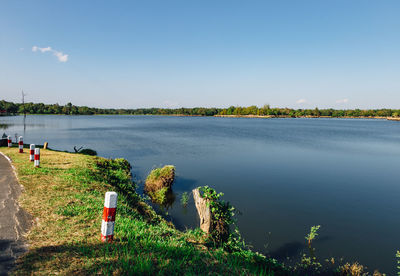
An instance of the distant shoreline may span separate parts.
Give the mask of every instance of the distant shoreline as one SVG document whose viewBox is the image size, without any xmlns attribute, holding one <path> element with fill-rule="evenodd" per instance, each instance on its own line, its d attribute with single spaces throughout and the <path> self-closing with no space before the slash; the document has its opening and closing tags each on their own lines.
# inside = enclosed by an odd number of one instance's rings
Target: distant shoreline
<svg viewBox="0 0 400 276">
<path fill-rule="evenodd" d="M 400 118 L 390 117 L 385 117 L 377 116 L 373 117 L 361 116 L 356 117 L 354 116 L 342 116 L 338 117 L 328 116 L 303 116 L 293 117 L 289 116 L 261 115 L 214 115 L 214 117 L 238 118 L 262 118 L 266 119 L 275 118 L 319 118 L 346 119 L 374 119 L 387 120 L 400 121 Z"/>
<path fill-rule="evenodd" d="M 25 114 L 31 116 L 39 115 L 40 116 L 52 115 L 53 116 L 149 116 L 172 117 L 209 117 L 232 118 L 252 118 L 271 119 L 275 118 L 280 119 L 300 119 L 298 118 L 315 119 L 321 118 L 330 119 L 376 119 L 383 120 L 400 121 L 400 117 L 394 117 L 372 116 L 314 116 L 310 115 L 306 116 L 298 116 L 292 117 L 294 116 L 280 115 L 214 115 L 210 116 L 204 115 L 199 115 L 177 114 L 94 114 L 90 115 L 80 114 L 73 115 L 59 114 Z M 0 118 L 2 117 L 19 116 L 23 116 L 23 114 L 10 114 L 8 115 L 1 115 Z"/>
<path fill-rule="evenodd" d="M 230 106 L 226 108 L 209 107 L 171 108 L 159 108 L 155 107 L 147 108 L 100 108 L 84 106 L 76 106 L 69 102 L 65 105 L 37 103 L 16 103 L 0 100 L 0 115 L 23 114 L 44 114 L 87 115 L 147 115 L 170 116 L 201 116 L 234 117 L 263 118 L 340 118 L 376 118 L 380 119 L 393 118 L 400 118 L 400 109 L 390 109 L 386 108 L 374 109 L 339 109 L 327 108 L 321 109 L 317 108 L 311 109 L 301 109 L 273 107 L 266 105 L 259 107 L 255 105 L 249 106 Z"/>
</svg>

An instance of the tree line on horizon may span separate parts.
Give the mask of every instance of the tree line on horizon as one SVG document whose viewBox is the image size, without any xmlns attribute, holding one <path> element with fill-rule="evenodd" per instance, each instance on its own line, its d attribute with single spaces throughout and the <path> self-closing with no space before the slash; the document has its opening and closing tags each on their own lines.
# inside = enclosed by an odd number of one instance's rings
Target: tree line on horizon
<svg viewBox="0 0 400 276">
<path fill-rule="evenodd" d="M 112 109 L 96 108 L 84 106 L 76 106 L 71 103 L 65 105 L 37 103 L 15 103 L 2 100 L 0 102 L 0 114 L 6 115 L 29 114 L 43 114 L 66 115 L 174 115 L 197 116 L 212 116 L 219 115 L 224 116 L 228 115 L 235 116 L 248 116 L 246 115 L 259 116 L 290 117 L 400 117 L 400 109 L 368 109 L 364 110 L 358 109 L 317 109 L 303 109 L 281 108 L 271 108 L 268 104 L 262 107 L 252 106 L 245 107 L 237 106 L 231 106 L 228 108 L 205 108 L 201 107 L 189 108 L 148 108 L 126 109 Z"/>
</svg>

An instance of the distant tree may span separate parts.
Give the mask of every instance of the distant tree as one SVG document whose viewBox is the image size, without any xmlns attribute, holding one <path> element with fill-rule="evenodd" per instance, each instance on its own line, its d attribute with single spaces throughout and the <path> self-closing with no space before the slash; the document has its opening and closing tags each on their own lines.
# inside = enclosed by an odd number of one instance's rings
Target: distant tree
<svg viewBox="0 0 400 276">
<path fill-rule="evenodd" d="M 227 115 L 233 115 L 235 110 L 235 107 L 234 106 L 230 106 L 227 110 Z"/>
<path fill-rule="evenodd" d="M 70 103 L 68 103 L 63 107 L 62 112 L 62 113 L 66 115 L 70 115 L 72 111 L 72 103 L 68 102 Z"/>
<path fill-rule="evenodd" d="M 260 108 L 254 105 L 246 107 L 236 106 L 231 106 L 225 109 L 215 108 L 206 108 L 202 107 L 170 109 L 164 108 L 150 108 L 128 109 L 103 109 L 84 106 L 76 106 L 71 103 L 67 103 L 64 107 L 57 104 L 47 105 L 43 103 L 25 103 L 25 107 L 20 103 L 16 103 L 8 102 L 4 100 L 0 100 L 0 110 L 3 114 L 4 110 L 8 114 L 22 114 L 25 110 L 30 114 L 55 114 L 78 115 L 110 114 L 111 115 L 118 114 L 147 115 L 171 115 L 176 114 L 189 115 L 212 116 L 217 114 L 224 115 L 268 115 L 294 117 L 311 116 L 342 117 L 346 116 L 353 117 L 384 117 L 395 116 L 400 117 L 400 110 L 385 109 L 373 110 L 362 110 L 358 109 L 350 110 L 321 109 L 304 109 L 276 108 L 271 108 L 268 104 Z"/>
</svg>

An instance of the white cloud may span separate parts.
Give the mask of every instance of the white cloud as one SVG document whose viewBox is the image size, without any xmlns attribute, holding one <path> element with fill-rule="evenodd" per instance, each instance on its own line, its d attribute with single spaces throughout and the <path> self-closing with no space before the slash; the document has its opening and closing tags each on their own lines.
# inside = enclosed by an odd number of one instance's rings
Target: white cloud
<svg viewBox="0 0 400 276">
<path fill-rule="evenodd" d="M 349 99 L 345 98 L 346 99 L 341 99 L 336 101 L 336 103 L 348 103 L 349 101 Z"/>
<path fill-rule="evenodd" d="M 307 102 L 307 100 L 305 99 L 300 99 L 295 102 L 298 104 L 302 104 Z"/>
<path fill-rule="evenodd" d="M 54 52 L 54 54 L 58 59 L 60 62 L 64 62 L 68 61 L 68 55 L 66 54 L 61 53 L 63 52 Z"/>
<path fill-rule="evenodd" d="M 34 52 L 40 51 L 42 53 L 49 52 L 53 53 L 53 55 L 57 57 L 57 59 L 61 62 L 67 62 L 68 60 L 68 54 L 64 54 L 63 52 L 52 49 L 50 46 L 43 48 L 37 46 L 33 46 L 32 49 L 33 53 Z"/>
<path fill-rule="evenodd" d="M 35 52 L 39 51 L 43 53 L 45 52 L 52 51 L 52 48 L 50 47 L 43 48 L 35 46 L 33 46 L 32 49 L 33 52 Z"/>
</svg>

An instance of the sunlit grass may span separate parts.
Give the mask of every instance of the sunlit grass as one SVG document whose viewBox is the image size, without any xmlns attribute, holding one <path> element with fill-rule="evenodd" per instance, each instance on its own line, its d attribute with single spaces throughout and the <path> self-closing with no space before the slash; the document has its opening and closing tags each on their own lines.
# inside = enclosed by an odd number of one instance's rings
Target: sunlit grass
<svg viewBox="0 0 400 276">
<path fill-rule="evenodd" d="M 247 250 L 234 253 L 227 253 L 220 249 L 206 248 L 202 243 L 203 237 L 199 229 L 185 232 L 180 232 L 160 217 L 139 198 L 130 182 L 129 164 L 121 159 L 115 161 L 97 157 L 46 150 L 41 150 L 41 168 L 34 168 L 33 163 L 28 161 L 28 153 L 18 154 L 17 149 L 0 148 L 0 150 L 11 158 L 16 168 L 19 180 L 25 190 L 20 199 L 20 205 L 34 216 L 34 225 L 27 236 L 30 250 L 18 263 L 18 270 L 14 273 L 19 275 L 36 274 L 42 275 L 57 274 L 67 275 L 74 274 L 107 274 L 134 275 L 138 274 L 153 275 L 212 274 L 279 275 L 285 274 L 281 266 L 273 261 Z M 105 191 L 117 191 L 119 195 L 115 231 L 115 241 L 111 244 L 100 243 L 100 229 Z"/>
</svg>

